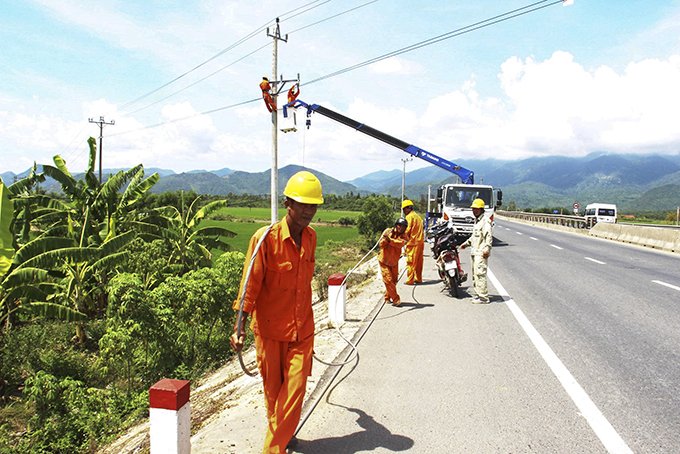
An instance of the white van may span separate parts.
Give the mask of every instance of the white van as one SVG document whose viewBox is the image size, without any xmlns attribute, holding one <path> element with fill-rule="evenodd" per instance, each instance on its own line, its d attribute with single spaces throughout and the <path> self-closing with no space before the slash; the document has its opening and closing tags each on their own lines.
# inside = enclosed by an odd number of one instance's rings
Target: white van
<svg viewBox="0 0 680 454">
<path fill-rule="evenodd" d="M 586 222 L 591 220 L 593 226 L 596 222 L 617 223 L 617 206 L 614 204 L 593 203 L 586 206 L 585 211 Z"/>
</svg>

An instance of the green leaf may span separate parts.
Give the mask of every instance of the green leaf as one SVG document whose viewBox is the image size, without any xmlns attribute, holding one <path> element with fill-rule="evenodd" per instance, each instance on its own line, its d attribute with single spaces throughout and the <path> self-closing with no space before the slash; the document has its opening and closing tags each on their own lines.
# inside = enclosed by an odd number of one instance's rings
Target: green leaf
<svg viewBox="0 0 680 454">
<path fill-rule="evenodd" d="M 94 172 L 96 158 L 97 148 L 96 139 L 92 137 L 87 140 L 89 148 L 89 157 L 88 168 L 87 173 Z"/>
<path fill-rule="evenodd" d="M 43 282 L 47 280 L 48 276 L 48 271 L 43 269 L 35 268 L 20 268 L 15 270 L 7 276 L 3 282 L 3 288 L 9 288 L 36 282 Z"/>
<path fill-rule="evenodd" d="M 197 212 L 187 226 L 191 228 L 198 225 L 203 218 L 208 216 L 226 205 L 226 200 L 218 200 L 210 203 L 206 205 Z"/>
<path fill-rule="evenodd" d="M 0 276 L 4 276 L 11 267 L 13 258 L 15 251 L 13 247 L 13 235 L 11 230 L 11 226 L 14 215 L 14 209 L 12 201 L 9 198 L 9 191 L 0 177 Z"/>
<path fill-rule="evenodd" d="M 61 170 L 59 168 L 47 165 L 43 165 L 43 170 L 44 174 L 54 179 L 61 184 L 63 192 L 67 194 L 72 196 L 77 194 L 78 190 L 77 188 L 75 179 L 68 173 L 68 169 L 65 173 Z M 55 156 L 55 160 L 56 158 L 59 156 Z M 61 158 L 59 158 L 62 162 Z"/>
<path fill-rule="evenodd" d="M 49 251 L 36 256 L 28 260 L 19 266 L 22 268 L 30 267 L 45 268 L 57 267 L 64 262 L 86 263 L 96 259 L 101 255 L 101 250 L 96 248 L 71 247 L 73 248 L 65 248 Z"/>
<path fill-rule="evenodd" d="M 105 241 L 100 247 L 103 256 L 109 255 L 117 251 L 124 246 L 131 242 L 136 236 L 136 231 L 128 231 Z"/>
<path fill-rule="evenodd" d="M 227 229 L 220 227 L 212 226 L 214 227 L 206 227 L 201 229 L 195 230 L 193 234 L 191 235 L 190 240 L 198 236 L 213 236 L 234 237 L 237 235 L 236 233 Z"/>
<path fill-rule="evenodd" d="M 17 251 L 14 260 L 14 264 L 21 264 L 32 258 L 49 251 L 77 246 L 74 240 L 68 238 L 54 237 L 39 237 L 25 245 Z"/>
<path fill-rule="evenodd" d="M 20 309 L 24 311 L 29 311 L 45 317 L 56 318 L 63 321 L 72 322 L 83 321 L 87 319 L 86 315 L 76 310 L 74 310 L 60 304 L 44 302 L 36 302 L 20 306 Z"/>
</svg>

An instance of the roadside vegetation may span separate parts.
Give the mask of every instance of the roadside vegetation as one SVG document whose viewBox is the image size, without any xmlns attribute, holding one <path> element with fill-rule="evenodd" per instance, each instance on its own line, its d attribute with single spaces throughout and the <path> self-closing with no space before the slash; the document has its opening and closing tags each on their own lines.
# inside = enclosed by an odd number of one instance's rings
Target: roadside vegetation
<svg viewBox="0 0 680 454">
<path fill-rule="evenodd" d="M 94 173 L 96 142 L 90 138 L 90 162 L 83 179 L 75 179 L 59 155 L 39 174 L 35 165 L 30 175 L 8 187 L 0 182 L 0 454 L 93 453 L 148 415 L 148 388 L 162 377 L 195 380 L 218 368 L 233 355 L 228 340 L 235 318 L 231 303 L 236 299 L 248 240 L 258 227 L 269 223 L 269 201 L 256 196 L 205 197 L 191 192 L 149 193 L 159 175 L 146 176 L 142 165 L 115 174 L 100 184 Z M 318 234 L 315 298 L 326 297 L 328 276 L 336 272 L 346 273 L 368 250 L 379 226 L 360 227 L 375 216 L 384 216 L 386 225 L 393 223 L 395 200 L 384 197 L 361 197 L 349 194 L 345 197 L 329 195 L 313 224 Z M 37 187 L 48 176 L 61 183 L 62 193 L 43 194 Z M 350 286 L 363 278 L 359 275 L 349 282 Z"/>
</svg>

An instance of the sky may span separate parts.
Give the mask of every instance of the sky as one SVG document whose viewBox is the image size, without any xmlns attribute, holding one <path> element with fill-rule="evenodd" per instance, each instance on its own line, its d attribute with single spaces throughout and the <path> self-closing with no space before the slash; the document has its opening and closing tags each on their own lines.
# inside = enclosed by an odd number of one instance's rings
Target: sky
<svg viewBox="0 0 680 454">
<path fill-rule="evenodd" d="M 277 79 L 301 81 L 300 101 L 324 106 L 449 160 L 493 159 L 510 160 L 552 155 L 579 157 L 593 153 L 678 154 L 680 147 L 680 0 L 576 0 L 568 7 L 558 1 L 502 0 L 262 0 L 258 2 L 224 0 L 0 0 L 0 172 L 22 173 L 35 163 L 51 165 L 53 156 L 60 154 L 73 174 L 87 169 L 88 137 L 100 137 L 99 119 L 116 124 L 103 127 L 103 168 L 129 168 L 138 164 L 180 172 L 228 168 L 250 172 L 268 171 L 272 164 L 272 118 L 262 101 L 259 83 L 264 75 L 273 80 L 273 34 L 277 16 L 283 40 L 277 42 Z M 297 132 L 278 132 L 278 168 L 294 163 L 346 181 L 380 170 L 412 170 L 429 165 L 420 159 L 404 163 L 405 153 L 314 113 L 309 128 L 305 127 L 306 111 L 295 112 Z M 278 128 L 292 126 L 279 112 Z M 513 18 L 506 14 L 516 10 L 527 13 Z M 283 84 L 283 96 L 292 83 Z M 533 4 L 539 10 L 521 9 Z"/>
</svg>

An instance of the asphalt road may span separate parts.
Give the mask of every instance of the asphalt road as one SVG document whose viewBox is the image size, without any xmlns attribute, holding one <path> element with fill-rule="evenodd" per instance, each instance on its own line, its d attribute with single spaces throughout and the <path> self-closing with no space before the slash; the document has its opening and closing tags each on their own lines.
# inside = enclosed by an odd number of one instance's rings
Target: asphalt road
<svg viewBox="0 0 680 454">
<path fill-rule="evenodd" d="M 460 300 L 449 295 L 437 278 L 427 245 L 423 286 L 397 286 L 404 302 L 400 308 L 385 306 L 359 344 L 359 362 L 344 367 L 333 385 L 298 433 L 299 442 L 292 452 L 350 454 L 366 452 L 379 453 L 665 453 L 680 452 L 680 372 L 680 260 L 677 256 L 503 220 L 494 229 L 495 244 L 490 263 L 492 304 L 470 305 L 472 290 L 467 282 Z M 463 250 L 464 266 L 469 269 L 469 255 Z"/>
</svg>

